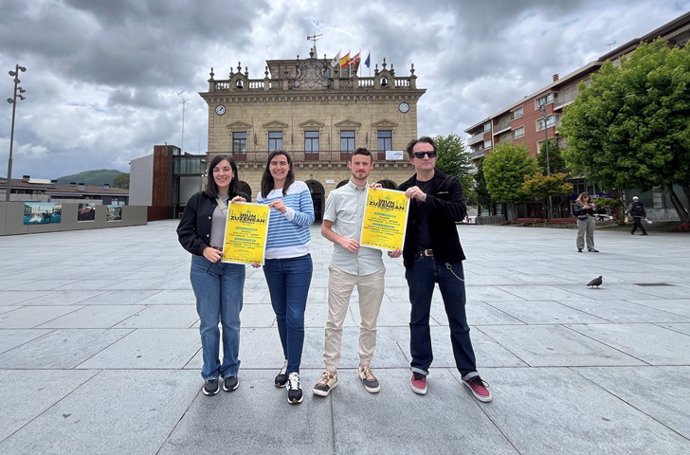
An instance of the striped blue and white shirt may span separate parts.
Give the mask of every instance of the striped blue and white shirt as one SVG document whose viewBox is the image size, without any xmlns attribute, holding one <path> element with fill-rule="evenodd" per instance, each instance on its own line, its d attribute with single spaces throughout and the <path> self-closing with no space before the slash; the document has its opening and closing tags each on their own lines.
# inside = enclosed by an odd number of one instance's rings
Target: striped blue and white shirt
<svg viewBox="0 0 690 455">
<path fill-rule="evenodd" d="M 260 192 L 257 196 L 257 203 L 268 204 L 277 199 L 282 199 L 287 209 L 284 215 L 274 208 L 270 210 L 265 259 L 272 259 L 300 257 L 309 253 L 310 233 L 310 227 L 315 218 L 313 204 L 310 191 L 306 183 L 299 181 L 294 181 L 283 196 L 283 189 L 273 190 L 265 197 Z"/>
</svg>

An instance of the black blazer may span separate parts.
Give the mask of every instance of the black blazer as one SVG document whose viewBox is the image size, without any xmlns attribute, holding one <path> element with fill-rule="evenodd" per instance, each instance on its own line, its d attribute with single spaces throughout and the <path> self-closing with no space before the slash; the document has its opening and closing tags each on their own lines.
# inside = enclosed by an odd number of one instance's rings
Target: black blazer
<svg viewBox="0 0 690 455">
<path fill-rule="evenodd" d="M 215 198 L 213 198 L 204 191 L 201 191 L 191 196 L 187 203 L 182 217 L 177 228 L 178 240 L 183 247 L 192 254 L 202 256 L 205 248 L 209 246 L 211 230 L 212 216 L 213 212 L 218 204 Z M 249 200 L 248 196 L 243 193 L 230 194 L 230 199 L 238 195 L 243 197 L 247 200 Z"/>
<path fill-rule="evenodd" d="M 461 183 L 457 177 L 447 175 L 436 169 L 431 182 L 431 187 L 427 194 L 425 204 L 430 216 L 429 223 L 431 230 L 432 247 L 436 259 L 443 262 L 456 262 L 464 260 L 465 256 L 459 238 L 456 223 L 462 221 L 466 215 L 466 201 Z M 414 203 L 411 203 L 407 224 L 405 243 L 403 250 L 403 256 L 405 268 L 411 266 L 418 250 L 414 236 L 414 227 L 417 215 Z M 400 185 L 399 190 L 403 191 L 415 185 L 416 174 Z"/>
</svg>

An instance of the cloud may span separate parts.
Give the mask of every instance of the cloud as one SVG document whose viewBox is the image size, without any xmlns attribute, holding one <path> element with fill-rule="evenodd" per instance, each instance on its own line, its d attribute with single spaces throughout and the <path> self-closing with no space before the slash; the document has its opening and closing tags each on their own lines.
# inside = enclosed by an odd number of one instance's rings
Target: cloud
<svg viewBox="0 0 690 455">
<path fill-rule="evenodd" d="M 13 176 L 28 174 L 41 178 L 53 178 L 89 169 L 114 168 L 127 172 L 130 159 L 150 154 L 155 143 L 182 144 L 182 97 L 184 101 L 184 149 L 194 153 L 206 151 L 208 109 L 198 92 L 206 91 L 211 66 L 217 79 L 223 79 L 239 65 L 253 78 L 263 78 L 267 60 L 305 58 L 313 44 L 306 36 L 320 34 L 316 43 L 318 55 L 334 56 L 338 51 L 371 53 L 373 65 L 392 65 L 399 76 L 407 76 L 414 62 L 418 87 L 428 89 L 418 104 L 419 134 L 462 134 L 463 130 L 550 82 L 552 73 L 564 75 L 597 58 L 610 48 L 645 34 L 689 10 L 690 0 L 612 0 L 608 1 L 496 0 L 477 2 L 468 0 L 382 1 L 366 3 L 342 0 L 336 4 L 306 0 L 244 0 L 240 1 L 142 0 L 104 1 L 82 0 L 34 0 L 27 2 L 0 0 L 0 69 L 12 70 L 17 62 L 29 68 L 21 77 L 28 100 L 18 103 L 15 133 Z M 3 103 L 0 113 L 0 164 L 7 162 L 12 105 Z M 12 79 L 0 79 L 1 99 L 12 95 Z"/>
</svg>

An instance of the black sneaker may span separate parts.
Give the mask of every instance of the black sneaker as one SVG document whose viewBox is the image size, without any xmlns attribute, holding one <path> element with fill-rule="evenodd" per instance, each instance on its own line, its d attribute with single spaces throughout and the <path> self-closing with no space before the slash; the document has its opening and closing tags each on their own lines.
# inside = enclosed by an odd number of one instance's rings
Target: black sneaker
<svg viewBox="0 0 690 455">
<path fill-rule="evenodd" d="M 365 389 L 370 393 L 378 393 L 380 390 L 380 384 L 378 380 L 373 373 L 373 370 L 369 367 L 359 367 L 359 376 Z"/>
<path fill-rule="evenodd" d="M 593 252 L 597 253 L 600 251 L 594 248 L 590 248 L 589 247 L 588 252 Z"/>
<path fill-rule="evenodd" d="M 287 401 L 291 404 L 300 404 L 303 400 L 303 395 L 300 383 L 299 373 L 293 372 L 289 374 L 287 384 Z"/>
<path fill-rule="evenodd" d="M 278 374 L 275 378 L 274 383 L 276 387 L 281 388 L 286 386 L 288 380 L 288 376 L 286 372 L 287 368 L 287 360 L 284 360 L 284 362 Z"/>
<path fill-rule="evenodd" d="M 239 385 L 239 381 L 238 376 L 230 376 L 223 379 L 223 390 L 226 392 L 231 392 L 237 389 Z"/>
<path fill-rule="evenodd" d="M 217 394 L 220 390 L 220 384 L 218 378 L 213 378 L 206 380 L 202 389 L 203 394 L 207 396 L 212 396 Z"/>
<path fill-rule="evenodd" d="M 321 376 L 320 379 L 314 387 L 312 392 L 316 395 L 324 397 L 328 396 L 332 389 L 336 387 L 338 382 L 337 373 L 329 373 L 328 371 L 324 371 Z"/>
<path fill-rule="evenodd" d="M 582 252 L 582 248 L 578 248 L 577 250 L 580 254 Z"/>
</svg>

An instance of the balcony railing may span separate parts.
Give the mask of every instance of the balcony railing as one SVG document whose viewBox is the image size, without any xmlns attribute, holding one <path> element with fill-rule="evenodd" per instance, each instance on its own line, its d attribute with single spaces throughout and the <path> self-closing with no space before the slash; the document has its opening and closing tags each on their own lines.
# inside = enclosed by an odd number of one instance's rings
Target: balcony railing
<svg viewBox="0 0 690 455">
<path fill-rule="evenodd" d="M 318 151 L 314 152 L 308 151 L 288 151 L 294 162 L 346 162 L 350 160 L 353 152 L 341 151 Z M 219 151 L 210 153 L 214 154 L 218 154 L 222 153 L 231 155 L 236 162 L 241 163 L 256 163 L 265 164 L 268 158 L 270 151 L 256 151 L 238 152 Z M 372 151 L 375 161 L 386 161 L 386 151 Z M 392 160 L 389 162 L 408 162 L 404 159 L 402 160 Z"/>
<path fill-rule="evenodd" d="M 484 132 L 471 136 L 468 142 L 468 145 L 471 145 L 478 142 L 482 142 L 484 139 Z"/>
<path fill-rule="evenodd" d="M 363 89 L 363 90 L 376 88 L 383 89 L 395 88 L 396 89 L 416 89 L 416 85 L 412 77 L 394 77 L 386 84 L 380 84 L 376 77 L 359 77 L 330 79 L 328 89 Z M 209 92 L 229 91 L 240 92 L 277 91 L 288 89 L 293 89 L 293 79 L 266 79 L 247 79 L 248 83 L 245 83 L 240 86 L 231 84 L 229 80 L 213 80 L 209 81 Z"/>
</svg>

